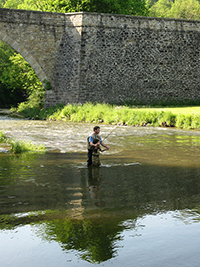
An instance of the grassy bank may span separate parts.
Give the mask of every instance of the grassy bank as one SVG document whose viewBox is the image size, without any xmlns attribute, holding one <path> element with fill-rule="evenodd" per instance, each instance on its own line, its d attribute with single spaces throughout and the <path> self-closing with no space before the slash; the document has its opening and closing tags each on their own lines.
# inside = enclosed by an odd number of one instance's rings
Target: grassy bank
<svg viewBox="0 0 200 267">
<path fill-rule="evenodd" d="M 117 124 L 133 126 L 165 126 L 181 128 L 186 129 L 200 129 L 200 106 L 190 107 L 146 107 L 142 106 L 138 107 L 134 106 L 120 106 L 105 104 L 100 104 L 86 103 L 82 105 L 80 104 L 69 104 L 65 106 L 60 105 L 46 109 L 31 108 L 21 107 L 17 112 L 27 118 L 33 119 L 50 120 L 58 120 L 76 122 L 87 122 L 111 124 Z"/>
<path fill-rule="evenodd" d="M 15 154 L 19 154 L 25 152 L 45 152 L 46 150 L 46 148 L 42 145 L 35 145 L 30 142 L 21 141 L 17 141 L 7 138 L 1 131 L 0 133 L 0 143 L 5 143 L 9 144 L 10 150 L 9 148 L 9 152 Z"/>
</svg>

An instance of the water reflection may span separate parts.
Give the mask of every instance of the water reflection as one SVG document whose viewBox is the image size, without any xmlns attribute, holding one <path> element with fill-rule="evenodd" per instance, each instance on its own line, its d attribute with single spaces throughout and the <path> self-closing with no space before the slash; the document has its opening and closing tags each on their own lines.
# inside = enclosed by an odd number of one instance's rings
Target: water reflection
<svg viewBox="0 0 200 267">
<path fill-rule="evenodd" d="M 63 219 L 59 219 L 47 222 L 40 227 L 40 236 L 42 232 L 42 237 L 49 241 L 55 240 L 60 243 L 62 248 L 64 251 L 75 250 L 78 252 L 79 257 L 83 260 L 94 263 L 98 263 L 103 262 L 115 257 L 117 254 L 117 248 L 116 244 L 121 238 L 120 233 L 125 227 L 121 226 L 118 220 L 112 218 L 108 220 L 95 219 L 73 220 L 67 218 Z"/>
<path fill-rule="evenodd" d="M 85 168 L 79 168 L 69 164 L 70 158 L 66 159 L 66 155 L 60 154 L 48 154 L 35 156 L 29 155 L 27 159 L 12 157 L 5 155 L 0 158 L 0 185 L 1 209 L 0 213 L 9 213 L 35 210 L 56 209 L 72 209 L 80 210 L 80 207 L 85 210 L 100 208 L 112 209 L 117 207 L 119 210 L 132 209 L 142 212 L 151 212 L 165 210 L 170 210 L 192 208 L 199 204 L 200 198 L 200 168 L 155 166 L 142 164 L 118 166 L 94 168 L 89 169 Z M 77 157 L 83 160 L 84 155 L 71 155 L 71 160 Z"/>
<path fill-rule="evenodd" d="M 97 201 L 96 202 L 95 205 L 99 206 L 102 205 L 101 200 L 100 202 L 101 181 L 99 173 L 100 169 L 99 167 L 91 167 L 89 168 L 88 169 L 88 187 L 89 193 L 92 199 Z"/>
</svg>

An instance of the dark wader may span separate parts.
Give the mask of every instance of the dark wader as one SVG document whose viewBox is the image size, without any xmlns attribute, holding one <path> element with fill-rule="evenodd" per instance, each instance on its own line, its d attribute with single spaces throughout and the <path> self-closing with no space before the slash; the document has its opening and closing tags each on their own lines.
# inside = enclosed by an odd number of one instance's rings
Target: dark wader
<svg viewBox="0 0 200 267">
<path fill-rule="evenodd" d="M 87 156 L 88 154 L 87 166 L 91 166 L 92 164 L 92 159 L 93 149 L 88 149 L 88 153 Z"/>
</svg>

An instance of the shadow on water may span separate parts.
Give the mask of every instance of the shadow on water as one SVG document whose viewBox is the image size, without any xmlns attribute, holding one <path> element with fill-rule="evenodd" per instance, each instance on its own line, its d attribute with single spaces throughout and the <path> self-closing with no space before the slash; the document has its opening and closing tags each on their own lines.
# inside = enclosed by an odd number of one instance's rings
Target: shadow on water
<svg viewBox="0 0 200 267">
<path fill-rule="evenodd" d="M 85 168 L 85 154 L 72 153 L 64 154 L 48 153 L 44 155 L 26 155 L 18 157 L 11 157 L 5 154 L 0 157 L 0 202 L 1 206 L 0 217 L 2 230 L 11 229 L 28 224 L 37 225 L 37 234 L 44 240 L 58 242 L 64 251 L 76 250 L 80 258 L 92 263 L 99 263 L 115 257 L 118 252 L 118 241 L 123 239 L 122 232 L 126 229 L 136 229 L 138 219 L 147 215 L 163 213 L 170 211 L 191 211 L 183 213 L 185 217 L 190 217 L 193 209 L 197 212 L 197 221 L 200 203 L 200 167 L 181 167 L 144 164 L 129 164 L 119 165 L 120 159 L 116 165 L 89 168 Z M 128 160 L 123 159 L 126 163 Z"/>
</svg>

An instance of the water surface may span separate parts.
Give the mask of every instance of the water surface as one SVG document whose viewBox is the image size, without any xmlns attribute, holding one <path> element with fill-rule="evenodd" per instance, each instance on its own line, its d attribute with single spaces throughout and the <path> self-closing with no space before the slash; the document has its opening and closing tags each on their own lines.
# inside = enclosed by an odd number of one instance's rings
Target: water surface
<svg viewBox="0 0 200 267">
<path fill-rule="evenodd" d="M 189 131 L 166 128 L 142 128 L 106 125 L 101 125 L 101 134 L 103 139 L 114 129 L 112 133 L 105 141 L 111 148 L 101 155 L 102 166 L 98 168 L 86 168 L 86 138 L 92 131 L 94 124 L 36 121 L 16 119 L 0 114 L 0 130 L 10 137 L 19 140 L 31 141 L 37 144 L 45 144 L 49 151 L 45 154 L 26 154 L 19 156 L 11 156 L 1 144 L 0 152 L 0 266 L 38 266 L 42 267 L 51 266 L 92 266 L 96 264 L 103 266 L 169 266 L 199 266 L 200 258 L 199 250 L 200 232 L 200 131 Z"/>
</svg>

